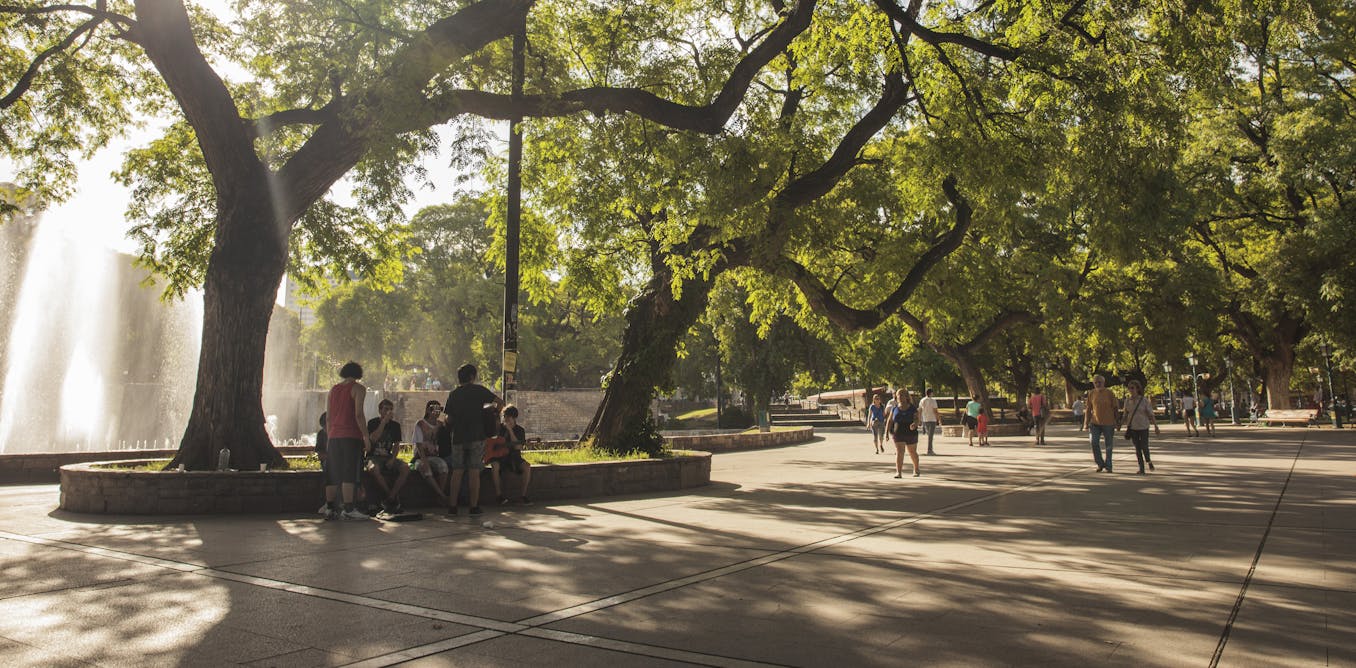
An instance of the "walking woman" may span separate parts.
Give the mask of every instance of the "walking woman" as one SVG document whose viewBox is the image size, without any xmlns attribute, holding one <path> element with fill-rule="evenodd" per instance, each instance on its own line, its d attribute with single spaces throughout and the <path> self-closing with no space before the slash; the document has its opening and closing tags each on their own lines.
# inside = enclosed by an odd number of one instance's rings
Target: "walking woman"
<svg viewBox="0 0 1356 668">
<path fill-rule="evenodd" d="M 872 399 L 872 403 L 868 407 L 868 415 L 867 422 L 873 436 L 874 454 L 884 453 L 884 441 L 886 418 L 886 411 L 880 394 L 875 394 Z"/>
<path fill-rule="evenodd" d="M 1144 475 L 1146 463 L 1150 471 L 1154 470 L 1149 448 L 1149 427 L 1152 426 L 1156 435 L 1160 434 L 1152 405 L 1145 396 L 1140 381 L 1131 379 L 1127 384 L 1130 394 L 1124 401 L 1123 412 L 1127 433 L 1135 448 L 1138 465 L 1137 474 Z"/>
<path fill-rule="evenodd" d="M 1217 404 L 1213 394 L 1208 393 L 1199 401 L 1199 419 L 1198 424 L 1206 428 L 1206 432 L 1209 437 L 1215 437 L 1215 422 L 1217 418 L 1216 406 Z"/>
<path fill-rule="evenodd" d="M 918 433 L 917 428 L 917 408 L 906 388 L 901 387 L 896 394 L 896 404 L 891 410 L 887 419 L 886 432 L 890 434 L 896 447 L 896 478 L 902 477 L 904 455 L 906 450 L 912 462 L 914 478 L 920 476 L 919 459 L 917 452 Z"/>
</svg>

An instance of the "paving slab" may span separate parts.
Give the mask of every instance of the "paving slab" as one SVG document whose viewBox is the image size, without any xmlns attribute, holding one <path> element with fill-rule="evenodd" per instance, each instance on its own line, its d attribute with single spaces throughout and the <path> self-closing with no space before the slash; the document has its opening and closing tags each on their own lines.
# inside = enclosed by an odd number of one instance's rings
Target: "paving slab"
<svg viewBox="0 0 1356 668">
<path fill-rule="evenodd" d="M 137 665 L 375 666 L 392 665 L 952 665 L 1207 665 L 1220 647 L 1220 665 L 1356 665 L 1356 437 L 1352 431 L 1223 427 L 1216 438 L 1185 438 L 1172 429 L 1152 443 L 1157 472 L 1137 477 L 1132 447 L 1117 442 L 1114 474 L 1095 473 L 1085 435 L 1062 425 L 1051 430 L 1049 446 L 1034 447 L 1030 438 L 995 438 L 993 447 L 969 448 L 961 438 L 938 438 L 939 456 L 922 458 L 923 476 L 893 479 L 894 455 L 875 455 L 863 429 L 824 430 L 812 444 L 715 455 L 707 489 L 488 509 L 485 518 L 433 516 L 415 523 L 327 523 L 309 515 L 116 517 L 58 512 L 55 485 L 0 488 L 0 666 Z"/>
</svg>

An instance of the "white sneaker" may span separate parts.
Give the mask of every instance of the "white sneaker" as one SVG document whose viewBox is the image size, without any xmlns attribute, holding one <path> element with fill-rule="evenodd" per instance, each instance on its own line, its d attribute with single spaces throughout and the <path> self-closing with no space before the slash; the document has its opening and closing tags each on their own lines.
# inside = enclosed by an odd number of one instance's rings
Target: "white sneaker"
<svg viewBox="0 0 1356 668">
<path fill-rule="evenodd" d="M 355 509 L 346 510 L 339 514 L 340 519 L 347 520 L 367 520 L 372 519 L 362 511 Z"/>
<path fill-rule="evenodd" d="M 328 503 L 321 506 L 317 512 L 317 514 L 324 516 L 330 514 L 330 508 Z"/>
</svg>

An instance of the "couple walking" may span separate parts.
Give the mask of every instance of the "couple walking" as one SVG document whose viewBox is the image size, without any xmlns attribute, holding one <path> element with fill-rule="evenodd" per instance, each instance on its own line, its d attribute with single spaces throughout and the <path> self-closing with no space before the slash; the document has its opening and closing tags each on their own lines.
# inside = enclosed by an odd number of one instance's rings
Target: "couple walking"
<svg viewBox="0 0 1356 668">
<path fill-rule="evenodd" d="M 1150 454 L 1148 436 L 1150 426 L 1157 436 L 1159 431 L 1152 403 L 1145 397 L 1141 381 L 1131 379 L 1126 385 L 1130 392 L 1119 412 L 1116 397 L 1107 387 L 1104 376 L 1098 375 L 1093 378 L 1094 388 L 1089 392 L 1085 425 L 1089 432 L 1091 448 L 1098 472 L 1113 472 L 1112 452 L 1117 431 L 1124 425 L 1126 436 L 1135 446 L 1139 474 L 1145 474 L 1145 465 L 1151 471 L 1155 470 Z M 1105 455 L 1099 445 L 1099 439 L 1105 442 Z"/>
</svg>

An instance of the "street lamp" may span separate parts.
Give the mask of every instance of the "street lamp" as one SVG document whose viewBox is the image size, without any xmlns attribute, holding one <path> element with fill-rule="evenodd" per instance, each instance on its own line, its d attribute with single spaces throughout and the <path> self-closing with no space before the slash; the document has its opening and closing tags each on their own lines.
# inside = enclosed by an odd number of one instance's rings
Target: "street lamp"
<svg viewBox="0 0 1356 668">
<path fill-rule="evenodd" d="M 1174 422 L 1175 411 L 1171 378 L 1172 367 L 1170 362 L 1165 361 L 1162 366 L 1166 377 L 1167 405 L 1166 410 L 1168 423 Z"/>
<path fill-rule="evenodd" d="M 1189 353 L 1187 359 L 1192 371 L 1192 379 L 1193 399 L 1199 404 L 1199 391 L 1197 381 L 1197 375 L 1196 371 L 1197 359 L 1193 353 Z"/>
<path fill-rule="evenodd" d="M 1230 392 L 1230 403 L 1231 423 L 1234 425 L 1239 425 L 1239 422 L 1236 409 L 1236 404 L 1237 396 L 1235 390 L 1234 381 L 1232 373 L 1233 363 L 1231 359 L 1227 358 L 1224 360 L 1228 376 Z"/>
<path fill-rule="evenodd" d="M 1342 428 L 1341 416 L 1335 401 L 1335 396 L 1333 389 L 1331 370 L 1331 347 L 1325 342 L 1320 344 L 1320 351 L 1324 358 L 1328 387 L 1329 409 L 1333 422 L 1335 428 Z"/>
</svg>

